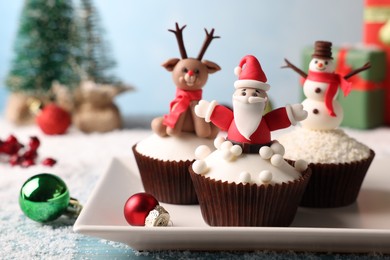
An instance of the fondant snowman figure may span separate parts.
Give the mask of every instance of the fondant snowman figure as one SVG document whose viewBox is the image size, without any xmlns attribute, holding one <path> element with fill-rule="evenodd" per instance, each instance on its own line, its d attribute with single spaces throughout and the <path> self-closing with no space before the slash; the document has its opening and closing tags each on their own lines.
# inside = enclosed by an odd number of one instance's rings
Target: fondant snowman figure
<svg viewBox="0 0 390 260">
<path fill-rule="evenodd" d="M 290 67 L 301 75 L 305 80 L 303 86 L 303 91 L 306 98 L 302 103 L 303 107 L 308 113 L 307 118 L 301 122 L 302 127 L 305 128 L 315 130 L 329 130 L 339 127 L 343 119 L 343 110 L 341 105 L 336 99 L 339 87 L 340 87 L 345 97 L 351 92 L 351 83 L 346 80 L 348 78 L 365 69 L 369 68 L 369 64 L 365 64 L 363 67 L 353 71 L 345 76 L 335 73 L 335 65 L 333 60 L 331 48 L 332 44 L 331 42 L 323 41 L 316 41 L 314 53 L 310 62 L 308 74 L 302 71 L 293 65 L 287 60 L 285 60 L 287 64 L 285 67 Z"/>
<path fill-rule="evenodd" d="M 301 122 L 302 127 L 311 129 L 322 130 L 335 129 L 340 125 L 343 119 L 343 109 L 336 99 L 339 85 L 341 86 L 345 96 L 347 96 L 351 89 L 351 84 L 334 72 L 335 72 L 335 65 L 332 56 L 330 42 L 315 42 L 315 51 L 310 62 L 308 75 L 303 86 L 303 91 L 306 98 L 302 103 L 303 107 L 308 113 L 308 117 Z"/>
</svg>

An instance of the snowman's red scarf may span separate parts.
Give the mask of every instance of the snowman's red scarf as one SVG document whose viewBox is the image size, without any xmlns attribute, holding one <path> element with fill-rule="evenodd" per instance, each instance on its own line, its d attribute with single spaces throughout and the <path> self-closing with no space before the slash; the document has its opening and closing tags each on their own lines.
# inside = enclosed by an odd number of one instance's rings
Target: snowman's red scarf
<svg viewBox="0 0 390 260">
<path fill-rule="evenodd" d="M 344 94 L 344 96 L 347 96 L 351 90 L 352 87 L 350 82 L 347 81 L 344 77 L 339 74 L 335 73 L 320 72 L 310 71 L 310 69 L 308 75 L 306 79 L 312 80 L 312 81 L 328 83 L 329 85 L 325 93 L 325 104 L 328 111 L 329 115 L 335 117 L 336 115 L 333 109 L 333 99 L 337 92 L 339 84 Z"/>
<path fill-rule="evenodd" d="M 181 114 L 187 110 L 189 106 L 191 101 L 196 100 L 200 100 L 202 97 L 202 90 L 200 89 L 201 90 L 188 91 L 177 88 L 176 92 L 176 96 L 174 100 L 170 103 L 170 112 L 168 115 L 164 115 L 164 119 L 163 124 L 173 129 L 177 121 Z"/>
</svg>

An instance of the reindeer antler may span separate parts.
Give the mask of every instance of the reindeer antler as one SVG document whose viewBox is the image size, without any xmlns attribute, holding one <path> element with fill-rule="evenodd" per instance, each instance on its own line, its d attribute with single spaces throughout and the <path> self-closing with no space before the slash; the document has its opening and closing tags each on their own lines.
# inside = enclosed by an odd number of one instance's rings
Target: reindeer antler
<svg viewBox="0 0 390 260">
<path fill-rule="evenodd" d="M 210 32 L 209 34 L 206 28 L 205 30 L 206 34 L 206 38 L 204 42 L 201 50 L 197 58 L 197 60 L 201 60 L 203 57 L 203 56 L 212 40 L 216 38 L 220 38 L 220 36 L 214 36 L 214 27 Z"/>
<path fill-rule="evenodd" d="M 186 26 L 185 24 L 181 29 L 178 24 L 177 22 L 176 25 L 176 30 L 170 29 L 167 31 L 173 32 L 175 34 L 178 44 L 182 60 L 188 58 L 184 44 L 183 38 L 183 34 L 182 32 Z"/>
</svg>

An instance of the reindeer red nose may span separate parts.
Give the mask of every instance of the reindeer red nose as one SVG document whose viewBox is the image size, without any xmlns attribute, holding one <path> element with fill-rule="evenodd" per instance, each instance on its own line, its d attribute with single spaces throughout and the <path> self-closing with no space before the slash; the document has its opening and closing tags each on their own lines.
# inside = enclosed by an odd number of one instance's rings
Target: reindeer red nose
<svg viewBox="0 0 390 260">
<path fill-rule="evenodd" d="M 190 77 L 194 75 L 193 71 L 191 69 L 190 71 L 189 69 L 188 74 Z"/>
</svg>

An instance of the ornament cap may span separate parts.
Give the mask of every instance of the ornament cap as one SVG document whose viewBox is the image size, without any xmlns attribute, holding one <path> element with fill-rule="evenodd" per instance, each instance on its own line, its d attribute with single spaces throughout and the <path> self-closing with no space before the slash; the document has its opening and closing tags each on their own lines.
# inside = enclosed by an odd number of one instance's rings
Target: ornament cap
<svg viewBox="0 0 390 260">
<path fill-rule="evenodd" d="M 77 218 L 79 215 L 83 207 L 77 199 L 71 197 L 69 201 L 69 205 L 68 206 L 64 212 L 63 215 L 64 215 L 70 218 Z"/>
<path fill-rule="evenodd" d="M 161 206 L 160 205 L 156 205 L 156 207 L 152 210 L 149 213 L 145 220 L 145 225 L 146 227 L 161 226 L 166 226 L 168 225 L 170 220 L 170 216 L 168 212 Z"/>
</svg>

